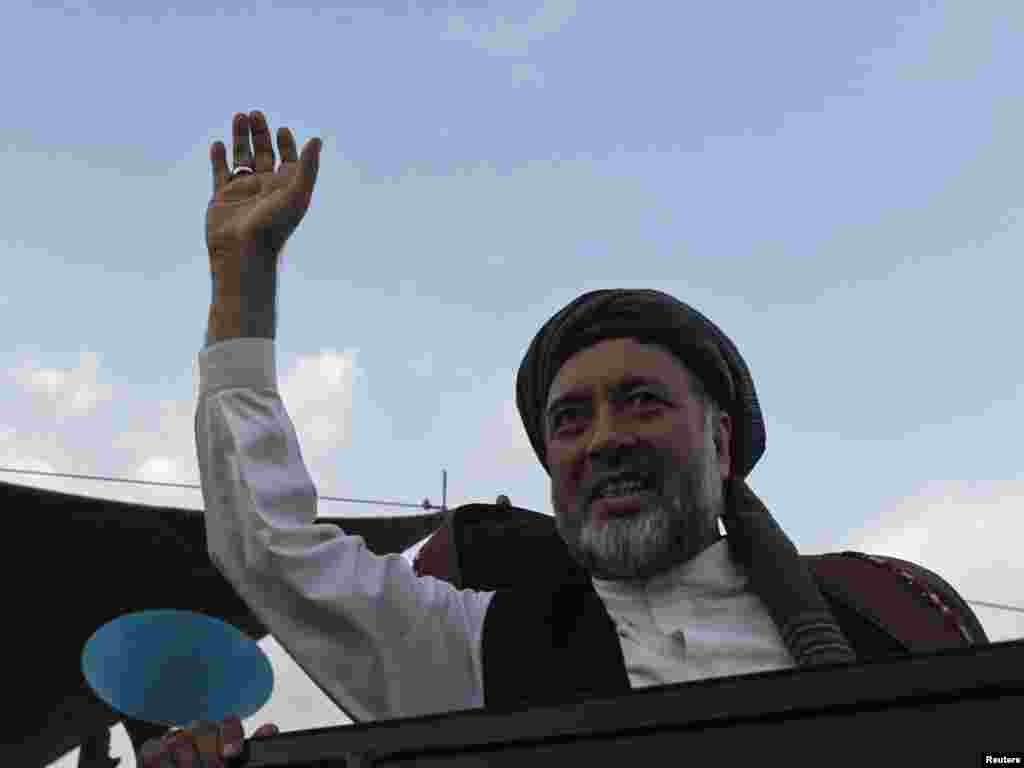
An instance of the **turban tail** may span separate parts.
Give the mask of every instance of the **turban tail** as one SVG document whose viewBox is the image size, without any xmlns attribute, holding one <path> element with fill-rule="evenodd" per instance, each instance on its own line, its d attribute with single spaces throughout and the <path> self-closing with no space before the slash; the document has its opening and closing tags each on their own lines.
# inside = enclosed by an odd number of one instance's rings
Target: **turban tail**
<svg viewBox="0 0 1024 768">
<path fill-rule="evenodd" d="M 543 416 L 551 385 L 563 364 L 577 352 L 609 338 L 633 338 L 642 343 L 657 343 L 672 352 L 703 385 L 707 392 L 732 419 L 732 471 L 727 487 L 724 518 L 732 555 L 747 568 L 751 589 L 761 597 L 797 664 L 806 665 L 855 661 L 854 653 L 840 630 L 796 548 L 744 480 L 765 451 L 765 425 L 750 372 L 732 341 L 711 321 L 695 309 L 665 293 L 650 289 L 590 291 L 579 297 L 546 322 L 531 343 L 519 369 L 516 383 L 517 407 L 534 450 L 548 474 Z"/>
</svg>

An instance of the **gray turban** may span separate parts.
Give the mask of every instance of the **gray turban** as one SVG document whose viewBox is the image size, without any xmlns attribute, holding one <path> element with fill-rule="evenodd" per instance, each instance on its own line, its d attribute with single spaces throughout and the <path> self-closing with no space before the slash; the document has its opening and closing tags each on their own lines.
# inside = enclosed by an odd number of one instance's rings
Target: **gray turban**
<svg viewBox="0 0 1024 768">
<path fill-rule="evenodd" d="M 544 437 L 543 416 L 550 388 L 561 366 L 576 353 L 600 341 L 611 338 L 633 338 L 643 343 L 657 343 L 672 352 L 700 381 L 708 393 L 732 418 L 732 472 L 742 478 L 747 476 L 765 450 L 765 428 L 751 374 L 733 342 L 713 323 L 697 310 L 665 293 L 650 289 L 614 289 L 587 292 L 561 310 L 544 325 L 532 341 L 518 371 L 516 384 L 518 409 L 532 445 L 543 466 L 548 470 Z"/>
</svg>

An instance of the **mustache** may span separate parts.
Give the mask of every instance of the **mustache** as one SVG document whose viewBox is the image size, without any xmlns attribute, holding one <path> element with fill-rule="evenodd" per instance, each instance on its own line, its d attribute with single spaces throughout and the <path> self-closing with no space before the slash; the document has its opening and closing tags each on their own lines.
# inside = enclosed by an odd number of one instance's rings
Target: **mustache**
<svg viewBox="0 0 1024 768">
<path fill-rule="evenodd" d="M 649 492 L 654 502 L 659 503 L 666 509 L 671 508 L 675 514 L 701 505 L 703 497 L 706 493 L 703 461 L 695 459 L 668 473 L 646 466 L 627 471 L 652 478 L 652 487 Z M 593 495 L 601 481 L 611 476 L 622 474 L 628 470 L 618 470 L 614 473 L 606 473 L 587 486 L 585 493 L 580 494 L 576 501 L 574 517 L 581 523 L 585 520 L 597 498 Z"/>
<path fill-rule="evenodd" d="M 583 497 L 589 505 L 594 500 L 598 489 L 605 483 L 612 479 L 627 475 L 634 475 L 649 479 L 652 487 L 652 491 L 656 492 L 660 489 L 662 472 L 651 467 L 636 466 L 634 467 L 622 467 L 610 472 L 606 472 L 596 475 L 584 488 Z"/>
</svg>

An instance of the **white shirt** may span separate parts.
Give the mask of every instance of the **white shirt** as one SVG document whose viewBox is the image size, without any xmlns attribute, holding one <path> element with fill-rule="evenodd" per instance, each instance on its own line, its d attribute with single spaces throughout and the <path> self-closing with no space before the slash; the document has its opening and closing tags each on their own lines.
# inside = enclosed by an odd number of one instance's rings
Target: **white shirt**
<svg viewBox="0 0 1024 768">
<path fill-rule="evenodd" d="M 727 541 L 723 537 L 689 561 L 646 581 L 610 581 L 592 578 L 592 582 L 617 628 L 630 681 L 633 688 L 685 682 L 713 677 L 736 675 L 795 667 L 795 663 L 761 599 L 747 588 L 747 577 L 741 568 L 730 559 Z"/>
<path fill-rule="evenodd" d="M 483 622 L 494 591 L 457 590 L 445 581 L 416 575 L 402 555 L 374 556 L 359 536 L 350 536 L 333 524 L 317 523 L 317 493 L 302 459 L 295 429 L 278 394 L 273 340 L 246 338 L 221 341 L 199 352 L 199 392 L 195 426 L 209 553 L 213 562 L 271 634 L 329 697 L 356 721 L 404 717 L 484 707 L 481 645 Z M 794 665 L 758 598 L 745 590 L 745 579 L 729 561 L 723 540 L 689 562 L 645 585 L 594 580 L 594 585 L 618 626 L 631 684 L 636 687 L 787 667 Z"/>
</svg>

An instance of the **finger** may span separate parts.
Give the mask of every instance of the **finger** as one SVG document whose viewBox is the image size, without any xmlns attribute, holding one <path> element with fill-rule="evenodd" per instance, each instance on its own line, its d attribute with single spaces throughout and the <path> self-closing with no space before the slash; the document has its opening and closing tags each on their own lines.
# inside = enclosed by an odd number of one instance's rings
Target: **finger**
<svg viewBox="0 0 1024 768">
<path fill-rule="evenodd" d="M 190 725 L 188 729 L 192 736 L 193 742 L 201 756 L 203 768 L 223 768 L 223 735 L 221 723 L 210 721 L 199 721 Z"/>
<path fill-rule="evenodd" d="M 140 749 L 137 758 L 137 763 L 143 768 L 174 768 L 173 760 L 165 745 L 157 737 L 146 741 Z"/>
<path fill-rule="evenodd" d="M 253 737 L 261 737 L 277 735 L 280 732 L 278 727 L 273 724 L 269 723 L 261 726 L 253 733 Z"/>
<path fill-rule="evenodd" d="M 234 116 L 233 123 L 233 156 L 235 169 L 240 166 L 252 167 L 252 154 L 250 144 L 250 124 L 249 117 L 243 113 L 239 113 Z"/>
<path fill-rule="evenodd" d="M 265 116 L 257 109 L 249 114 L 252 133 L 252 139 L 255 153 L 253 169 L 257 172 L 273 172 L 275 164 L 275 156 L 269 128 Z"/>
<path fill-rule="evenodd" d="M 296 183 L 301 202 L 299 204 L 303 211 L 309 204 L 318 174 L 320 153 L 322 146 L 322 140 L 316 137 L 309 140 L 303 148 L 300 160 L 300 171 Z"/>
<path fill-rule="evenodd" d="M 172 757 L 177 768 L 203 768 L 202 759 L 193 740 L 191 733 L 187 730 L 180 730 L 165 739 L 165 750 Z"/>
<path fill-rule="evenodd" d="M 281 154 L 281 158 L 282 162 L 297 162 L 298 158 L 295 140 L 290 130 L 286 127 L 280 127 L 277 134 L 278 140 L 278 144 Z"/>
<path fill-rule="evenodd" d="M 224 145 L 221 141 L 216 141 L 212 144 L 210 153 L 213 175 L 213 188 L 215 194 L 230 179 L 230 172 L 227 165 L 226 156 L 226 150 Z"/>
<path fill-rule="evenodd" d="M 236 714 L 230 714 L 221 722 L 221 734 L 223 747 L 225 756 L 233 756 L 241 753 L 244 740 L 244 732 L 242 723 L 240 717 Z"/>
<path fill-rule="evenodd" d="M 311 202 L 313 189 L 318 172 L 320 139 L 314 138 L 307 142 L 302 151 L 298 164 L 298 171 L 290 182 L 287 192 L 288 201 L 282 222 L 285 226 L 289 235 L 298 226 L 308 209 Z"/>
</svg>

